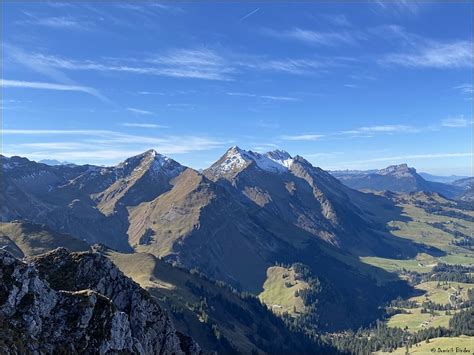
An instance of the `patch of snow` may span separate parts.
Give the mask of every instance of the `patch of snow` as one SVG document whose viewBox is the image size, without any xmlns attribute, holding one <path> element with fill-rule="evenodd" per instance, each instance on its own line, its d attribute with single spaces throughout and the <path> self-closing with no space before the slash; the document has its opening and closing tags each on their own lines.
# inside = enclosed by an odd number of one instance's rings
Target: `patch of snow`
<svg viewBox="0 0 474 355">
<path fill-rule="evenodd" d="M 253 160 L 252 159 L 247 152 L 235 146 L 232 147 L 226 152 L 224 161 L 216 169 L 221 172 L 228 172 L 234 170 L 238 170 L 244 167 Z"/>
<path fill-rule="evenodd" d="M 294 161 L 293 159 L 288 152 L 281 150 L 275 150 L 265 153 L 264 155 L 268 158 L 281 165 L 287 168 L 288 169 L 290 169 Z"/>
<path fill-rule="evenodd" d="M 236 171 L 246 167 L 249 163 L 254 162 L 260 169 L 271 172 L 277 173 L 286 172 L 290 167 L 293 161 L 291 157 L 288 153 L 281 151 L 276 151 L 263 154 L 251 151 L 247 151 L 235 146 L 228 150 L 223 158 L 223 160 L 214 170 L 219 173 L 225 173 L 231 171 Z"/>
</svg>

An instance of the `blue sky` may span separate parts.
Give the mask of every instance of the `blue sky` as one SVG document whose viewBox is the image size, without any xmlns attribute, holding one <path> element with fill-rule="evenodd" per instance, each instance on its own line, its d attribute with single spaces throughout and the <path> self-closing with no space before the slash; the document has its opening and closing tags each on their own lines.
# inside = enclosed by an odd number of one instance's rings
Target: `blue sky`
<svg viewBox="0 0 474 355">
<path fill-rule="evenodd" d="M 280 149 L 303 156 L 316 165 L 326 169 L 368 169 L 406 162 L 419 170 L 439 174 L 472 174 L 472 3 L 468 1 L 430 3 L 398 0 L 351 3 L 209 2 L 204 4 L 141 2 L 35 2 L 2 2 L 3 70 L 2 83 L 3 154 L 25 156 L 35 160 L 50 158 L 78 163 L 113 164 L 151 147 L 195 169 L 211 165 L 231 144 L 257 151 Z"/>
</svg>

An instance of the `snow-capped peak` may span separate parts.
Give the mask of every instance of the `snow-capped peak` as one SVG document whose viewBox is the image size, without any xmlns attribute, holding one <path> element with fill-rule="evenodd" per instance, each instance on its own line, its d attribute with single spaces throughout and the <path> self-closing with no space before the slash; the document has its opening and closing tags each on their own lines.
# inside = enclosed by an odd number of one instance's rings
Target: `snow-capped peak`
<svg viewBox="0 0 474 355">
<path fill-rule="evenodd" d="M 253 160 L 247 151 L 243 150 L 236 146 L 231 146 L 233 147 L 229 148 L 222 158 L 220 159 L 220 163 L 214 168 L 218 172 L 224 173 L 235 170 L 239 170 L 246 166 Z"/>
<path fill-rule="evenodd" d="M 228 150 L 213 169 L 214 170 L 219 173 L 226 173 L 232 171 L 236 171 L 240 170 L 253 162 L 261 169 L 270 172 L 282 172 L 287 171 L 290 165 L 291 156 L 287 153 L 282 151 L 278 151 L 261 154 L 256 152 L 244 150 L 236 146 L 233 146 Z"/>
<path fill-rule="evenodd" d="M 134 173 L 137 173 L 149 169 L 155 173 L 163 172 L 164 173 L 173 175 L 185 169 L 181 165 L 172 159 L 157 152 L 153 149 L 150 149 L 145 152 L 135 156 L 129 158 L 124 161 L 117 166 L 118 168 L 133 169 Z"/>
</svg>

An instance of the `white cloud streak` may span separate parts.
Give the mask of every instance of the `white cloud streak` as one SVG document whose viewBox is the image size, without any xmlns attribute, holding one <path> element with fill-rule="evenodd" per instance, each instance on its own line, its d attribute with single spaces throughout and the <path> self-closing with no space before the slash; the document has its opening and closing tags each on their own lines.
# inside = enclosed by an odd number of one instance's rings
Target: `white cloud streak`
<svg viewBox="0 0 474 355">
<path fill-rule="evenodd" d="M 126 110 L 136 114 L 147 115 L 152 115 L 153 113 L 153 112 L 141 109 L 136 108 L 132 108 L 130 107 Z"/>
<path fill-rule="evenodd" d="M 129 127 L 146 128 L 168 128 L 168 126 L 161 125 L 149 123 L 129 123 L 125 122 L 127 123 L 121 123 L 120 125 L 125 127 Z"/>
<path fill-rule="evenodd" d="M 226 94 L 230 96 L 235 96 L 246 97 L 257 98 L 275 101 L 301 101 L 301 99 L 293 97 L 283 96 L 262 95 L 258 95 L 250 93 L 234 92 L 227 92 Z"/>
<path fill-rule="evenodd" d="M 6 43 L 3 44 L 4 50 L 4 58 L 6 62 L 12 60 L 24 66 L 34 72 L 37 72 L 50 78 L 58 83 L 54 84 L 57 90 L 61 90 L 59 85 L 63 85 L 62 91 L 67 87 L 73 87 L 77 89 L 71 91 L 80 91 L 88 93 L 96 97 L 102 101 L 110 104 L 112 102 L 96 89 L 81 85 L 78 84 L 72 80 L 66 75 L 55 67 L 50 65 L 34 55 L 28 53 L 20 48 Z M 10 80 L 10 85 L 16 85 L 19 87 L 21 81 L 14 80 Z M 53 86 L 49 86 L 49 89 L 54 90 Z M 38 84 L 35 88 L 39 89 Z M 28 83 L 27 81 L 22 83 Z M 17 84 L 13 83 L 17 81 Z M 47 89 L 45 86 L 43 89 Z"/>
<path fill-rule="evenodd" d="M 239 21 L 241 21 L 241 22 L 245 20 L 251 16 L 257 13 L 260 9 L 261 8 L 257 8 L 249 12 L 240 18 Z"/>
<path fill-rule="evenodd" d="M 466 83 L 464 84 L 453 87 L 453 89 L 458 90 L 463 94 L 470 95 L 474 94 L 473 93 L 473 85 L 471 84 Z"/>
<path fill-rule="evenodd" d="M 281 136 L 281 139 L 291 141 L 315 141 L 319 140 L 324 137 L 326 137 L 324 135 L 316 134 L 302 134 L 300 135 L 287 135 Z"/>
<path fill-rule="evenodd" d="M 88 130 L 80 129 L 76 130 L 46 129 L 3 129 L 5 155 L 20 155 L 40 159 L 44 158 L 88 163 L 89 162 L 102 161 L 107 162 L 116 161 L 144 151 L 151 147 L 163 154 L 182 154 L 219 148 L 228 144 L 230 142 L 207 137 L 192 135 L 182 135 L 178 136 L 172 135 L 161 136 L 143 135 L 137 135 L 108 130 Z M 9 143 L 8 136 L 19 135 L 37 137 L 43 141 L 33 141 L 15 144 Z M 70 137 L 68 142 L 56 142 L 44 141 L 49 136 L 59 136 Z"/>
<path fill-rule="evenodd" d="M 86 26 L 75 19 L 71 17 L 38 17 L 30 16 L 34 18 L 32 19 L 18 22 L 19 24 L 32 25 L 47 27 L 54 29 L 62 29 L 83 30 L 87 29 L 91 25 Z"/>
<path fill-rule="evenodd" d="M 297 28 L 292 28 L 294 29 L 280 31 L 272 29 L 263 29 L 261 33 L 268 36 L 279 39 L 286 39 L 293 40 L 312 45 L 333 46 L 344 44 L 349 45 L 354 45 L 364 37 L 354 31 L 325 32 L 321 32 Z"/>
<path fill-rule="evenodd" d="M 425 160 L 441 158 L 451 158 L 468 157 L 472 157 L 474 153 L 468 152 L 461 152 L 457 153 L 435 153 L 419 154 L 403 155 L 397 156 L 381 157 L 363 160 L 356 160 L 348 162 L 341 162 L 336 165 L 343 166 L 357 164 L 361 164 L 381 162 L 397 162 L 402 161 L 404 162 L 409 159 L 414 160 Z"/>
<path fill-rule="evenodd" d="M 90 87 L 73 85 L 58 84 L 54 83 L 40 82 L 34 82 L 14 80 L 0 79 L 0 86 L 8 88 L 19 88 L 42 89 L 46 90 L 69 91 L 74 91 L 83 92 L 95 96 L 101 96 L 98 91 Z"/>
<path fill-rule="evenodd" d="M 431 41 L 423 45 L 421 43 L 418 48 L 409 53 L 396 53 L 388 55 L 380 62 L 383 64 L 388 64 L 397 65 L 414 68 L 422 67 L 443 69 L 450 68 L 473 68 L 473 63 L 472 42 L 468 41 L 460 41 L 445 43 Z"/>
<path fill-rule="evenodd" d="M 62 69 L 79 71 L 118 72 L 134 74 L 163 76 L 179 78 L 205 79 L 208 80 L 230 80 L 230 74 L 234 72 L 234 68 L 228 65 L 225 59 L 213 51 L 205 48 L 199 49 L 176 49 L 163 54 L 153 56 L 139 59 L 109 59 L 101 63 L 89 60 L 85 61 L 79 61 L 47 55 L 39 54 L 31 54 L 31 59 L 43 66 Z"/>
<path fill-rule="evenodd" d="M 458 128 L 467 127 L 471 122 L 463 117 L 462 116 L 460 117 L 456 117 L 443 119 L 440 124 L 444 127 Z"/>
</svg>

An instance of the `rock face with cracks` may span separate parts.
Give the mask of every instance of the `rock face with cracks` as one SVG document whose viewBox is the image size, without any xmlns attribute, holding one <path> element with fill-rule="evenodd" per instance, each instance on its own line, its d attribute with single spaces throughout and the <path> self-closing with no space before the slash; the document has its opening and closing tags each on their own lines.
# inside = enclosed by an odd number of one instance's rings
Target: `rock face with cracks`
<svg viewBox="0 0 474 355">
<path fill-rule="evenodd" d="M 29 353 L 97 353 L 104 354 L 125 353 L 148 354 L 201 354 L 200 348 L 192 339 L 176 331 L 167 314 L 149 294 L 130 279 L 123 275 L 108 258 L 96 252 L 71 253 L 62 247 L 26 261 L 21 261 L 5 250 L 0 250 L 0 353 L 10 354 Z"/>
</svg>

